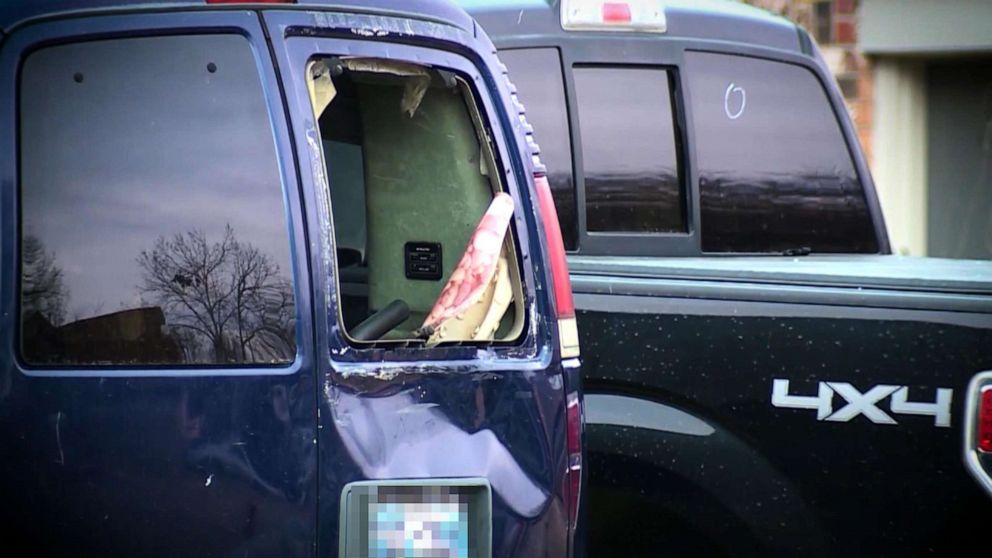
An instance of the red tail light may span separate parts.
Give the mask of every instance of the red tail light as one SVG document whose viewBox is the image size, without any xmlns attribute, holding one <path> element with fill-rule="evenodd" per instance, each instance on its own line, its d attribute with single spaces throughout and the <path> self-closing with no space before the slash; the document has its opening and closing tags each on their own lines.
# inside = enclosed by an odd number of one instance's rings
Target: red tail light
<svg viewBox="0 0 992 558">
<path fill-rule="evenodd" d="M 562 358 L 579 357 L 579 348 L 574 303 L 564 246 L 556 210 L 548 181 L 544 174 L 535 174 L 535 183 L 541 218 L 547 241 L 555 302 L 559 328 L 559 339 Z M 567 395 L 566 420 L 567 458 L 566 491 L 570 526 L 574 528 L 578 517 L 582 474 L 582 414 L 581 401 L 577 391 L 572 391 Z"/>
<path fill-rule="evenodd" d="M 977 433 L 977 445 L 980 451 L 987 453 L 992 453 L 992 387 L 986 387 L 981 393 L 979 403 Z"/>
<path fill-rule="evenodd" d="M 547 240 L 556 309 L 559 326 L 560 343 L 563 358 L 579 357 L 578 333 L 575 318 L 574 303 L 565 251 L 556 210 L 547 177 L 542 174 L 536 174 L 535 182 L 541 218 Z"/>
<path fill-rule="evenodd" d="M 574 306 L 565 252 L 558 219 L 547 177 L 538 174 L 535 179 L 542 220 L 548 244 L 556 305 L 557 317 L 562 318 L 574 317 Z"/>
<path fill-rule="evenodd" d="M 568 459 L 567 481 L 568 485 L 568 509 L 570 524 L 574 529 L 577 520 L 581 486 L 582 454 L 582 412 L 580 400 L 577 392 L 573 392 L 568 395 L 567 401 L 566 416 Z"/>
</svg>

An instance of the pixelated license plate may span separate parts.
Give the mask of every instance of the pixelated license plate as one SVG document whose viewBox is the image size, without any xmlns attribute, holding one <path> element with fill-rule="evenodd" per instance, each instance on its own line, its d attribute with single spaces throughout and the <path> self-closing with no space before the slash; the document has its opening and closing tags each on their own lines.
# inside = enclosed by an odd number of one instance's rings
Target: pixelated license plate
<svg viewBox="0 0 992 558">
<path fill-rule="evenodd" d="M 341 555 L 350 558 L 489 558 L 491 554 L 491 501 L 490 488 L 486 479 L 463 479 L 443 480 L 431 479 L 427 481 L 360 482 L 347 485 L 342 494 L 341 541 Z"/>
</svg>

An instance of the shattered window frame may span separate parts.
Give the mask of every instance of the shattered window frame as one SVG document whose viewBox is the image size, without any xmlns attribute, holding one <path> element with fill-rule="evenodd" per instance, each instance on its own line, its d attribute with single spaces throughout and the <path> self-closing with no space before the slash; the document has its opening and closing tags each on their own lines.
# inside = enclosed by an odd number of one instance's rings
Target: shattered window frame
<svg viewBox="0 0 992 558">
<path fill-rule="evenodd" d="M 334 208 L 335 188 L 333 164 L 328 164 L 328 140 L 322 131 L 328 124 L 321 119 L 328 118 L 325 112 L 337 96 L 337 85 L 332 84 L 345 72 L 373 74 L 377 72 L 410 77 L 426 76 L 428 81 L 425 89 L 405 87 L 400 112 L 414 119 L 427 90 L 435 90 L 439 78 L 449 90 L 456 90 L 467 114 L 467 121 L 478 144 L 480 174 L 486 183 L 487 205 L 493 204 L 498 195 L 509 193 L 509 176 L 493 136 L 493 129 L 486 115 L 485 104 L 472 83 L 472 77 L 457 69 L 424 62 L 355 54 L 345 57 L 322 51 L 309 57 L 305 72 L 310 103 L 316 125 L 324 182 L 333 218 L 341 218 L 341 208 Z M 528 336 L 529 306 L 534 302 L 528 298 L 521 260 L 516 220 L 510 215 L 499 258 L 507 264 L 505 268 L 497 267 L 494 279 L 498 299 L 501 285 L 504 293 L 508 290 L 512 296 L 505 309 L 498 314 L 491 338 L 463 337 L 445 338 L 441 329 L 427 328 L 427 322 L 407 335 L 357 340 L 352 334 L 361 324 L 346 325 L 346 317 L 343 309 L 345 292 L 354 289 L 344 288 L 341 279 L 342 260 L 340 250 L 343 246 L 337 225 L 330 227 L 336 253 L 333 262 L 333 278 L 337 311 L 336 320 L 341 337 L 350 347 L 364 351 L 377 350 L 441 350 L 462 346 L 517 346 Z M 465 252 L 472 244 L 478 219 L 473 219 L 465 246 L 459 245 L 456 252 L 448 249 L 441 254 L 442 261 L 449 266 L 460 262 Z M 368 200 L 369 188 L 366 179 L 369 172 L 369 158 L 365 157 L 366 140 L 363 136 L 355 145 L 362 149 L 362 199 Z M 320 73 L 327 72 L 331 77 L 330 95 L 316 85 Z M 461 331 L 463 335 L 474 336 L 492 324 L 492 312 L 486 312 L 486 318 L 475 331 Z M 450 270 L 437 284 L 438 292 L 433 299 L 436 303 L 445 293 Z M 364 238 L 370 238 L 372 227 L 366 218 Z M 432 240 L 426 239 L 402 238 L 413 243 Z M 401 326 L 395 326 L 385 331 L 397 332 Z M 489 294 L 488 290 L 480 294 L 484 301 Z M 370 320 L 379 314 L 373 312 L 365 320 Z M 402 274 L 402 269 L 393 269 L 394 274 Z M 416 103 L 408 97 L 416 93 Z"/>
</svg>

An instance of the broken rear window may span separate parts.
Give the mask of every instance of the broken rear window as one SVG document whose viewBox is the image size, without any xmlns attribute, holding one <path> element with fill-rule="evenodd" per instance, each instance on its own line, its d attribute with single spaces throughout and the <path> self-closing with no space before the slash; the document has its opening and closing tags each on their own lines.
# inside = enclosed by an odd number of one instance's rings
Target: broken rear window
<svg viewBox="0 0 992 558">
<path fill-rule="evenodd" d="M 521 284 L 511 228 L 514 203 L 504 190 L 474 97 L 466 82 L 456 74 L 419 65 L 372 58 L 320 58 L 308 64 L 308 85 L 319 127 L 333 213 L 340 320 L 350 341 L 360 343 L 421 341 L 426 343 L 511 341 L 520 336 L 524 319 Z"/>
</svg>

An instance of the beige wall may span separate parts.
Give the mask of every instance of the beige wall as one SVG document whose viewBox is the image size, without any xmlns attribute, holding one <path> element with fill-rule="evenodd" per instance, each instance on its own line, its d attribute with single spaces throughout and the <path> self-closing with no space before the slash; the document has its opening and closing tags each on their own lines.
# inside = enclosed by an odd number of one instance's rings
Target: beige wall
<svg viewBox="0 0 992 558">
<path fill-rule="evenodd" d="M 937 54 L 989 51 L 992 47 L 992 0 L 861 0 L 860 29 L 860 49 L 869 54 Z"/>
<path fill-rule="evenodd" d="M 872 140 L 873 175 L 880 199 L 894 253 L 922 256 L 927 254 L 927 105 L 925 75 L 925 67 L 921 61 L 895 57 L 879 57 L 873 61 L 874 105 Z"/>
</svg>

